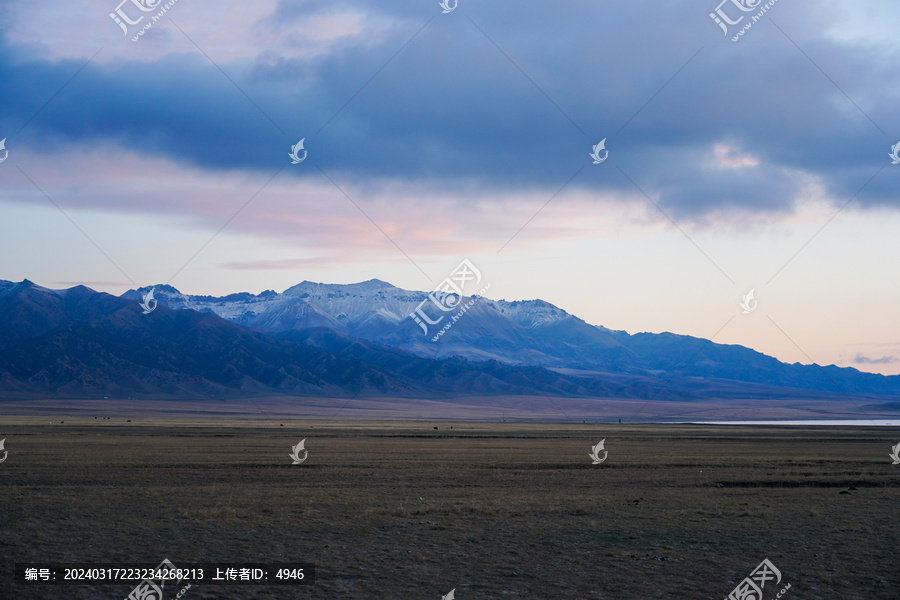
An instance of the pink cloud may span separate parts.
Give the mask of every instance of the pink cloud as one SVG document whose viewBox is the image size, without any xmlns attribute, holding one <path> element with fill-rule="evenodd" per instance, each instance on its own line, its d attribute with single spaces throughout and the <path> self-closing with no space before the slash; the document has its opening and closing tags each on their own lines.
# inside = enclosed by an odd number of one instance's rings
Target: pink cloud
<svg viewBox="0 0 900 600">
<path fill-rule="evenodd" d="M 740 154 L 737 148 L 733 146 L 725 144 L 716 144 L 713 149 L 716 159 L 716 164 L 718 168 L 736 169 L 748 167 L 757 167 L 760 163 L 759 159 L 748 154 Z"/>
</svg>

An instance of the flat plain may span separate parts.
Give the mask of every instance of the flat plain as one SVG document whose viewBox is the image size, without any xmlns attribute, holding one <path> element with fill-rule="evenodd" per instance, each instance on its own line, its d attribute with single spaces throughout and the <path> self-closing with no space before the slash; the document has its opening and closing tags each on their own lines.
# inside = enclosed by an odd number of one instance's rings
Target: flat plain
<svg viewBox="0 0 900 600">
<path fill-rule="evenodd" d="M 182 599 L 330 598 L 439 599 L 455 588 L 456 600 L 496 598 L 649 599 L 722 599 L 766 557 L 783 573 L 781 585 L 767 584 L 763 598 L 770 600 L 789 582 L 783 600 L 853 599 L 896 600 L 900 597 L 899 561 L 900 468 L 887 457 L 900 434 L 894 427 L 780 427 L 542 423 L 276 420 L 115 418 L 2 417 L 0 423 L 9 456 L 0 466 L 2 597 L 17 599 L 123 599 L 133 586 L 28 586 L 12 583 L 12 564 L 35 562 L 160 563 L 164 557 L 176 564 L 220 562 L 315 562 L 317 580 L 314 586 L 191 586 Z M 291 465 L 290 449 L 303 438 L 310 456 L 302 465 Z M 609 455 L 604 463 L 593 466 L 589 450 L 603 438 Z M 179 589 L 169 584 L 164 599 L 174 598 Z"/>
</svg>

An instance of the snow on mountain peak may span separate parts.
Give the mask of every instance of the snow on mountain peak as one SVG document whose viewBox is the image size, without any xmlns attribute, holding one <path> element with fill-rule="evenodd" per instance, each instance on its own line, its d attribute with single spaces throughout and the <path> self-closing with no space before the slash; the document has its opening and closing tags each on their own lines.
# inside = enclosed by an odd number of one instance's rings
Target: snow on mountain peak
<svg viewBox="0 0 900 600">
<path fill-rule="evenodd" d="M 550 324 L 573 318 L 570 314 L 550 303 L 536 298 L 536 300 L 511 301 L 501 300 L 492 302 L 496 309 L 502 314 L 522 326 L 528 328 Z"/>
<path fill-rule="evenodd" d="M 389 283 L 383 281 L 378 279 L 372 279 L 367 281 L 350 284 L 332 284 L 304 281 L 285 290 L 284 295 L 295 296 L 301 296 L 304 294 L 315 295 L 319 295 L 323 293 L 340 294 L 346 294 L 350 295 L 364 293 L 376 293 L 380 291 L 395 290 L 400 290 Z"/>
</svg>

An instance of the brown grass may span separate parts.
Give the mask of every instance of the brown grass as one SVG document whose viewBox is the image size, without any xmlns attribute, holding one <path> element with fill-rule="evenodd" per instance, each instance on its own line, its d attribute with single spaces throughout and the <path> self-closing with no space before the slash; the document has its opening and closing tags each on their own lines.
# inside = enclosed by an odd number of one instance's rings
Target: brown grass
<svg viewBox="0 0 900 600">
<path fill-rule="evenodd" d="M 897 562 L 900 471 L 886 456 L 900 435 L 890 428 L 786 428 L 465 423 L 439 423 L 362 423 L 198 421 L 66 419 L 64 426 L 46 419 L 6 418 L 0 426 L 10 458 L 0 466 L 0 545 L 6 566 L 18 562 L 158 562 L 167 557 L 175 563 L 315 561 L 318 581 L 314 587 L 219 587 L 196 583 L 183 599 L 230 598 L 319 598 L 438 599 L 455 587 L 457 598 L 722 599 L 767 556 L 793 586 L 783 600 L 847 599 L 899 600 L 900 590 Z M 3 598 L 124 598 L 131 586 L 25 587 L 4 583 Z M 287 453 L 303 437 L 310 454 L 306 463 L 293 467 Z M 610 459 L 592 467 L 588 452 L 603 437 Z"/>
</svg>

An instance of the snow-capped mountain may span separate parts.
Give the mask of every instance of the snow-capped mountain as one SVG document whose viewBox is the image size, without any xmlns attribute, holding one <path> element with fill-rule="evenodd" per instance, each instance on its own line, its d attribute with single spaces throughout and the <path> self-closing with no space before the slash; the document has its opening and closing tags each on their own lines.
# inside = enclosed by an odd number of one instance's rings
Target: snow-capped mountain
<svg viewBox="0 0 900 600">
<path fill-rule="evenodd" d="M 452 322 L 456 310 L 444 312 L 430 301 L 427 292 L 404 290 L 374 278 L 366 282 L 344 285 L 303 282 L 280 293 L 269 291 L 256 295 L 244 293 L 220 297 L 185 295 L 170 286 L 148 287 L 126 293 L 123 297 L 136 300 L 153 288 L 156 300 L 171 308 L 212 312 L 230 321 L 268 333 L 282 333 L 324 326 L 346 335 L 403 349 L 425 357 L 460 356 L 475 360 L 496 360 L 510 364 L 595 369 L 599 367 L 624 368 L 623 349 L 610 330 L 592 325 L 543 300 L 518 301 L 492 300 L 482 297 L 463 298 L 459 305 L 467 306 L 464 317 Z M 411 316 L 424 303 L 423 310 L 430 320 L 439 322 L 432 325 L 420 319 L 428 328 L 427 332 Z M 439 331 L 448 324 L 453 325 L 437 338 Z"/>
<path fill-rule="evenodd" d="M 0 397 L 14 393 L 43 395 L 103 392 L 211 396 L 241 394 L 402 394 L 422 397 L 432 394 L 525 394 L 658 399 L 819 397 L 871 402 L 880 410 L 897 411 L 898 402 L 885 402 L 884 396 L 900 397 L 900 376 L 882 376 L 834 366 L 787 364 L 745 347 L 668 333 L 632 335 L 589 324 L 542 300 L 508 302 L 477 297 L 457 299 L 440 296 L 437 301 L 457 305 L 425 333 L 411 315 L 425 300 L 428 318 L 437 322 L 440 312 L 425 292 L 406 291 L 377 280 L 350 285 L 332 285 L 304 282 L 281 293 L 235 294 L 224 297 L 188 296 L 167 285 L 152 288 L 159 306 L 147 314 L 139 303 L 150 288 L 129 291 L 119 298 L 81 286 L 53 291 L 26 280 L 17 284 L 0 280 Z"/>
<path fill-rule="evenodd" d="M 305 281 L 282 292 L 266 291 L 257 295 L 242 293 L 220 297 L 187 295 L 170 286 L 153 286 L 127 292 L 122 297 L 137 301 L 152 288 L 160 304 L 173 308 L 209 312 L 240 325 L 289 339 L 298 332 L 321 326 L 350 337 L 397 348 L 422 357 L 445 358 L 457 356 L 476 361 L 495 360 L 509 365 L 534 366 L 586 373 L 624 374 L 666 378 L 708 378 L 846 394 L 900 394 L 900 376 L 886 376 L 864 373 L 852 368 L 783 363 L 772 357 L 741 346 L 717 344 L 708 340 L 675 334 L 628 333 L 592 325 L 543 300 L 505 301 L 475 296 L 462 298 L 457 305 L 467 307 L 462 318 L 452 320 L 454 313 L 436 309 L 427 292 L 403 290 L 378 279 L 353 284 L 324 284 Z M 420 307 L 436 324 L 427 326 L 427 334 L 411 315 Z"/>
<path fill-rule="evenodd" d="M 107 394 L 120 397 L 217 399 L 259 396 L 400 397 L 427 398 L 454 396 L 523 396 L 643 398 L 649 393 L 685 398 L 686 392 L 648 380 L 638 386 L 629 381 L 567 375 L 535 367 L 517 367 L 496 363 L 474 363 L 457 358 L 440 360 L 418 357 L 399 350 L 352 338 L 322 327 L 296 331 L 282 337 L 243 327 L 209 312 L 174 310 L 159 304 L 147 313 L 135 302 L 79 286 L 65 290 L 50 290 L 26 281 L 10 285 L 0 282 L 0 399 L 89 398 Z"/>
</svg>

